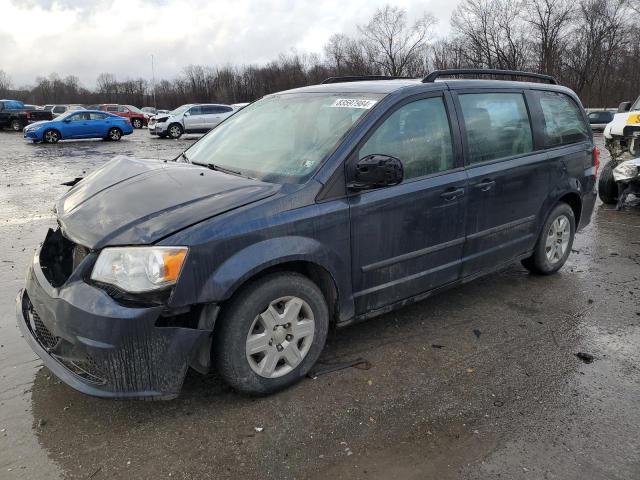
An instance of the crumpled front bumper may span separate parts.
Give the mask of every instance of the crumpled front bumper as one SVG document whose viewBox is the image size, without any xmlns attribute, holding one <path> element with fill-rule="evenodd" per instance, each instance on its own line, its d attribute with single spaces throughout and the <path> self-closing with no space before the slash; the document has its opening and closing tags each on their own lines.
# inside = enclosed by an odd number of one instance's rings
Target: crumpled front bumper
<svg viewBox="0 0 640 480">
<path fill-rule="evenodd" d="M 28 272 L 26 288 L 18 293 L 16 309 L 19 326 L 27 342 L 48 368 L 66 384 L 85 394 L 109 398 L 143 398 L 172 399 L 179 394 L 189 364 L 193 362 L 200 349 L 210 339 L 211 331 L 195 328 L 155 326 L 163 307 L 133 308 L 121 305 L 102 290 L 73 277 L 60 288 L 52 288 L 41 270 L 37 253 Z"/>
</svg>

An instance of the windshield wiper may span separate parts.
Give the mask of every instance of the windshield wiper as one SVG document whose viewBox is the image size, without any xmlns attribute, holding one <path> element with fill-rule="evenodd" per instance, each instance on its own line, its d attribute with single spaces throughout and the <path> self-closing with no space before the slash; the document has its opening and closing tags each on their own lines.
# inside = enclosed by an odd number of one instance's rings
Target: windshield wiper
<svg viewBox="0 0 640 480">
<path fill-rule="evenodd" d="M 191 161 L 192 164 L 206 167 L 212 170 L 216 171 L 220 171 L 220 172 L 238 176 L 255 180 L 255 179 L 239 171 L 231 169 L 210 163 L 203 163 L 195 162 Z"/>
</svg>

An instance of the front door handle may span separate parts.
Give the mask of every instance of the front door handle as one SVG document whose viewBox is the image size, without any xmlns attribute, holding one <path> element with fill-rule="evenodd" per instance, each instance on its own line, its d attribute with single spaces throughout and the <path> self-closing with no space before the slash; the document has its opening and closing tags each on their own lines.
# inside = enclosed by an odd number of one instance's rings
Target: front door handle
<svg viewBox="0 0 640 480">
<path fill-rule="evenodd" d="M 445 191 L 439 196 L 442 198 L 446 201 L 451 201 L 459 197 L 463 196 L 465 192 L 464 188 L 453 188 L 455 189 L 450 189 Z"/>
<path fill-rule="evenodd" d="M 488 179 L 484 179 L 484 180 L 474 186 L 482 191 L 489 191 L 494 186 L 496 182 L 493 180 Z"/>
</svg>

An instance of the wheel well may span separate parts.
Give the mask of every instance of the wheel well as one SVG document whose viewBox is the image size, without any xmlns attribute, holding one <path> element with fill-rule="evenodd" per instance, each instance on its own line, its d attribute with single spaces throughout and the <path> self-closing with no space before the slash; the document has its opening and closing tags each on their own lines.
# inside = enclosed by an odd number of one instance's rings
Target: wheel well
<svg viewBox="0 0 640 480">
<path fill-rule="evenodd" d="M 266 275 L 277 272 L 295 272 L 305 276 L 315 283 L 320 289 L 327 303 L 329 310 L 329 316 L 331 323 L 335 322 L 338 317 L 338 294 L 336 285 L 334 280 L 330 273 L 324 268 L 312 262 L 300 261 L 291 261 L 269 267 L 257 273 L 243 282 L 233 293 L 233 294 L 243 286 L 249 282 L 263 277 Z"/>
<path fill-rule="evenodd" d="M 559 201 L 568 204 L 572 209 L 574 213 L 576 228 L 579 224 L 581 212 L 581 200 L 580 196 L 576 193 L 567 193 L 559 199 Z"/>
</svg>

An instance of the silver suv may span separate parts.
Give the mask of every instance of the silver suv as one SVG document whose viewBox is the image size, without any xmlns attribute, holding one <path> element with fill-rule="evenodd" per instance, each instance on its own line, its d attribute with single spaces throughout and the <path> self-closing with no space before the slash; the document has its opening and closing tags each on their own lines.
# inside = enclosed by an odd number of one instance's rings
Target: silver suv
<svg viewBox="0 0 640 480">
<path fill-rule="evenodd" d="M 228 105 L 216 104 L 187 104 L 176 109 L 167 114 L 159 114 L 153 117 L 149 120 L 148 127 L 150 134 L 163 138 L 169 137 L 175 139 L 180 138 L 183 133 L 205 133 L 212 129 L 236 111 Z"/>
</svg>

